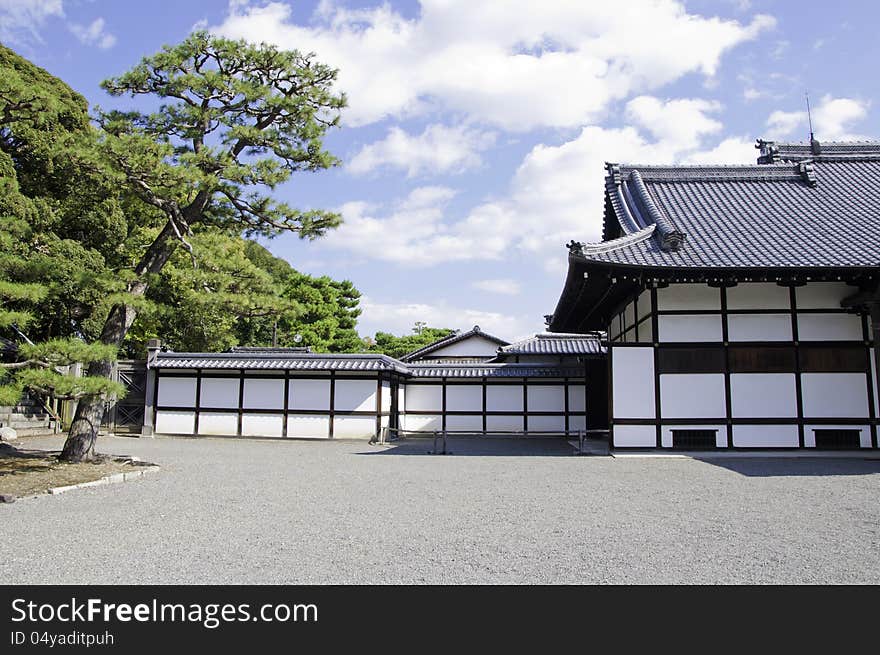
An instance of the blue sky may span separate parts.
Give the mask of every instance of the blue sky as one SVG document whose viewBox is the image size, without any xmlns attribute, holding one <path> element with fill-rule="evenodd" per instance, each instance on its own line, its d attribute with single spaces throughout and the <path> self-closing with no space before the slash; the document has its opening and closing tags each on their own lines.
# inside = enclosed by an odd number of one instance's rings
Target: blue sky
<svg viewBox="0 0 880 655">
<path fill-rule="evenodd" d="M 328 238 L 309 244 L 287 234 L 266 245 L 303 272 L 351 279 L 364 294 L 361 333 L 408 331 L 417 319 L 439 327 L 468 328 L 474 325 L 511 339 L 543 329 L 543 315 L 552 312 L 565 277 L 567 240 L 598 241 L 601 231 L 603 162 L 679 163 L 752 163 L 755 157 L 754 138 L 807 139 L 803 92 L 810 90 L 816 136 L 821 140 L 877 137 L 879 8 L 875 3 L 735 0 L 596 2 L 585 0 L 431 0 L 401 2 L 214 0 L 123 2 L 116 0 L 0 0 L 0 39 L 102 106 L 125 106 L 129 101 L 108 98 L 98 87 L 101 80 L 124 71 L 163 44 L 178 42 L 197 25 L 225 35 L 318 53 L 320 59 L 340 69 L 339 88 L 350 96 L 343 127 L 329 136 L 326 146 L 345 161 L 343 168 L 294 178 L 277 195 L 298 206 L 341 210 L 346 224 Z"/>
</svg>

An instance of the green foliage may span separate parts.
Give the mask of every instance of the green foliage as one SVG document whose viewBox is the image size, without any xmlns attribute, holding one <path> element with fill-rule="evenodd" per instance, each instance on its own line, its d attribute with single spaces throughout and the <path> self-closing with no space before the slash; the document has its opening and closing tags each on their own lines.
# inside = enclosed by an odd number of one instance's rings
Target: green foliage
<svg viewBox="0 0 880 655">
<path fill-rule="evenodd" d="M 420 333 L 398 336 L 383 332 L 377 332 L 373 341 L 368 350 L 370 352 L 382 353 L 398 359 L 402 356 L 431 344 L 439 340 L 454 334 L 455 330 L 444 328 L 433 328 L 427 327 L 422 329 Z"/>
<path fill-rule="evenodd" d="M 20 371 L 17 377 L 18 384 L 38 394 L 46 396 L 50 395 L 60 399 L 74 399 L 99 396 L 103 397 L 114 396 L 121 399 L 127 391 L 124 386 L 105 377 L 93 376 L 76 377 L 72 375 L 61 373 L 51 369 L 30 368 Z"/>
</svg>

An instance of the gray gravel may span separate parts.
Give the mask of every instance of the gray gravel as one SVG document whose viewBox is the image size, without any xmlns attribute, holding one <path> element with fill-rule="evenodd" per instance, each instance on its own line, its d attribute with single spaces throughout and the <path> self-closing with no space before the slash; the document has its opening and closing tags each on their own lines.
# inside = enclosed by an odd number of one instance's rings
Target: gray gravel
<svg viewBox="0 0 880 655">
<path fill-rule="evenodd" d="M 453 456 L 427 456 L 424 441 L 383 448 L 360 442 L 288 442 L 218 439 L 134 439 L 106 437 L 98 445 L 102 452 L 137 455 L 163 465 L 162 473 L 133 482 L 28 499 L 0 507 L 0 581 L 6 583 L 880 583 L 880 460 L 744 459 L 711 460 L 574 457 L 565 443 L 494 441 L 452 444 Z M 62 438 L 24 439 L 23 445 L 59 449 Z"/>
</svg>

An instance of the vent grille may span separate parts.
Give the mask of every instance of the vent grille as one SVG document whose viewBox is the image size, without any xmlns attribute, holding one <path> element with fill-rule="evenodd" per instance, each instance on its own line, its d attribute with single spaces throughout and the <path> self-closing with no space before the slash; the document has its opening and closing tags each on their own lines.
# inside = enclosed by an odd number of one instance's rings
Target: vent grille
<svg viewBox="0 0 880 655">
<path fill-rule="evenodd" d="M 816 448 L 821 449 L 857 449 L 861 447 L 860 436 L 860 430 L 856 429 L 814 429 Z"/>
<path fill-rule="evenodd" d="M 673 448 L 693 450 L 702 449 L 712 449 L 716 448 L 716 436 L 717 430 L 711 429 L 672 429 L 672 438 Z"/>
</svg>

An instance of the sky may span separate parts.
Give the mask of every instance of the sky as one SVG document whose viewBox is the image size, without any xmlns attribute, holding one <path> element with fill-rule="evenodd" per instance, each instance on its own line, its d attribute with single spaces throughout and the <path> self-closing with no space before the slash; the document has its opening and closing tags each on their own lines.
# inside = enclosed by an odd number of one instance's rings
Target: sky
<svg viewBox="0 0 880 655">
<path fill-rule="evenodd" d="M 809 139 L 804 94 L 809 91 L 815 137 L 823 141 L 878 138 L 878 75 L 880 4 L 866 1 L 721 0 L 601 2 L 597 0 L 433 0 L 368 1 L 158 0 L 135 2 L 112 0 L 0 0 L 0 41 L 67 82 L 94 104 L 107 108 L 132 106 L 132 100 L 107 97 L 98 84 L 196 29 L 317 54 L 319 60 L 339 69 L 337 88 L 349 97 L 340 128 L 327 135 L 324 145 L 344 162 L 338 169 L 299 174 L 275 190 L 278 198 L 298 207 L 338 210 L 344 225 L 319 241 L 305 242 L 288 233 L 264 244 L 300 271 L 353 281 L 363 295 L 359 333 L 408 333 L 416 322 L 467 330 L 474 325 L 508 340 L 541 331 L 562 290 L 567 264 L 567 241 L 601 241 L 604 163 L 755 163 L 755 138 L 796 141 Z"/>
</svg>

